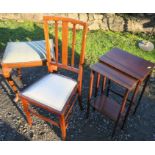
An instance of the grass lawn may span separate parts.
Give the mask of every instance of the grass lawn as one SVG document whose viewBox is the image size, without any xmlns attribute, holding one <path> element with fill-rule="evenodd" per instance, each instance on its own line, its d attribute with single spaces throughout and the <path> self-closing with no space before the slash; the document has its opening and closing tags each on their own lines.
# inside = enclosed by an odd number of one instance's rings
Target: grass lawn
<svg viewBox="0 0 155 155">
<path fill-rule="evenodd" d="M 152 62 L 155 62 L 155 49 L 151 52 L 145 52 L 139 49 L 136 44 L 138 40 L 146 40 L 150 37 L 149 36 L 145 34 L 133 34 L 125 32 L 119 32 L 103 31 L 100 30 L 96 31 L 89 31 L 87 39 L 86 58 L 86 63 L 89 64 L 96 62 L 99 56 L 103 54 L 109 50 L 114 47 L 117 47 L 127 51 L 133 54 L 143 58 Z M 43 39 L 44 37 L 43 33 L 42 24 L 38 23 L 34 23 L 29 21 L 22 22 L 18 22 L 14 20 L 3 20 L 5 21 L 0 20 L 0 51 L 1 53 L 4 49 L 8 41 L 19 41 L 32 40 L 36 40 Z M 82 31 L 78 31 L 77 34 L 77 43 L 79 39 Z M 155 43 L 155 37 L 153 37 L 149 40 Z"/>
</svg>

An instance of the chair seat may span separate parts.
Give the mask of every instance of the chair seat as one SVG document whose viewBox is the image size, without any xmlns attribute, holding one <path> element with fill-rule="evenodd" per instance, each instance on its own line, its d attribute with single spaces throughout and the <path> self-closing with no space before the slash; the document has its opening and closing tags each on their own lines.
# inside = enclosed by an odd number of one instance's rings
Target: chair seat
<svg viewBox="0 0 155 155">
<path fill-rule="evenodd" d="M 18 63 L 22 63 L 38 61 L 46 60 L 45 40 L 41 40 L 39 41 L 35 41 L 17 42 L 8 42 L 3 56 L 2 62 L 3 64 Z M 50 39 L 51 49 L 51 57 L 54 58 L 54 48 L 53 41 L 54 40 Z"/>
<path fill-rule="evenodd" d="M 74 80 L 70 78 L 58 74 L 54 74 L 52 73 L 45 76 L 38 81 L 33 84 L 22 92 L 21 91 L 21 95 L 27 97 L 36 101 L 42 104 L 52 108 L 58 111 L 61 111 L 65 105 L 73 90 L 77 84 L 78 83 Z"/>
</svg>

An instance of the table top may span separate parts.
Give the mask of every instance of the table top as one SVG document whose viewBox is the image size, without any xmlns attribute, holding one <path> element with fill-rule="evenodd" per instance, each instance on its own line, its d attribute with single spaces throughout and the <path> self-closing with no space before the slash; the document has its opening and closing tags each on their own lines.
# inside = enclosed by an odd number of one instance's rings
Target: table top
<svg viewBox="0 0 155 155">
<path fill-rule="evenodd" d="M 137 80 L 134 78 L 128 76 L 118 70 L 107 65 L 102 63 L 97 63 L 95 64 L 90 66 L 91 70 L 95 71 L 95 72 L 99 73 L 103 76 L 105 76 L 109 79 L 128 89 L 131 90 L 134 88 L 138 80 Z"/>
<path fill-rule="evenodd" d="M 112 50 L 108 52 L 104 55 L 99 58 L 99 61 L 104 63 L 115 68 L 128 75 L 141 81 L 143 81 L 151 72 L 152 71 L 155 64 L 138 57 L 131 54 L 118 48 L 113 48 Z"/>
</svg>

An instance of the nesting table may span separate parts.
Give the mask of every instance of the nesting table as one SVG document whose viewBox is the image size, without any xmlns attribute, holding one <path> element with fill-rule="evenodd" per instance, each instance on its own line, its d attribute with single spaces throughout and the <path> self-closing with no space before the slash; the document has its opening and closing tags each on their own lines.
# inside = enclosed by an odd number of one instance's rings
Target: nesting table
<svg viewBox="0 0 155 155">
<path fill-rule="evenodd" d="M 90 67 L 91 71 L 90 78 L 90 82 L 88 98 L 87 107 L 87 117 L 89 116 L 90 104 L 96 110 L 107 116 L 112 119 L 115 123 L 115 124 L 112 135 L 113 136 L 118 125 L 119 124 L 121 124 L 121 128 L 123 128 L 132 106 L 136 104 L 135 108 L 134 112 L 135 112 L 141 100 L 147 84 L 154 67 L 154 64 L 150 62 L 130 54 L 129 53 L 117 48 L 115 48 L 108 52 L 104 55 L 99 58 L 99 62 L 91 66 Z M 119 94 L 121 93 L 116 92 L 110 88 L 110 81 L 112 81 L 125 88 L 125 90 L 124 94 Z M 121 103 L 118 103 L 108 96 L 110 90 L 123 98 Z M 95 86 L 95 98 L 94 102 L 91 102 L 92 92 L 93 92 L 94 78 L 95 74 L 97 74 L 97 76 Z M 144 85 L 141 92 L 137 103 L 135 103 L 135 100 L 140 86 L 144 81 Z M 101 86 L 101 93 L 102 94 L 98 95 L 98 90 L 101 82 L 101 78 L 103 78 Z M 130 100 L 128 98 L 128 96 L 131 91 L 133 91 L 133 93 Z M 130 101 L 128 108 L 127 109 L 126 103 L 128 99 Z M 104 91 L 107 90 L 107 92 Z"/>
<path fill-rule="evenodd" d="M 115 68 L 115 69 L 120 71 L 126 75 L 130 77 L 132 77 L 138 80 L 138 90 L 140 86 L 144 81 L 144 84 L 141 92 L 137 102 L 138 103 L 134 104 L 135 108 L 134 109 L 134 113 L 135 113 L 138 107 L 143 95 L 148 82 L 155 65 L 155 64 L 138 57 L 131 54 L 118 48 L 113 48 L 112 50 L 108 52 L 104 55 L 99 58 L 99 60 L 100 62 L 108 65 L 111 67 Z"/>
</svg>

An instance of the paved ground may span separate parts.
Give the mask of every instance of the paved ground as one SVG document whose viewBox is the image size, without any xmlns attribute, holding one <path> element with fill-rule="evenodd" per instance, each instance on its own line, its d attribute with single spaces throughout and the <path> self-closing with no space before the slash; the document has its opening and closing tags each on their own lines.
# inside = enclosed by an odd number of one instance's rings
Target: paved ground
<svg viewBox="0 0 155 155">
<path fill-rule="evenodd" d="M 83 83 L 84 87 L 83 92 L 83 101 L 84 109 L 81 113 L 77 103 L 74 108 L 73 112 L 67 132 L 67 140 L 151 140 L 155 140 L 155 78 L 152 78 L 151 81 L 143 98 L 140 106 L 135 116 L 130 115 L 124 130 L 117 130 L 115 137 L 111 139 L 111 134 L 113 127 L 114 123 L 110 120 L 97 112 L 93 112 L 91 109 L 91 114 L 88 120 L 85 116 L 86 110 L 86 101 L 88 93 L 89 75 L 90 73 L 86 66 L 85 70 Z M 31 128 L 28 126 L 23 113 L 22 108 L 20 103 L 15 104 L 10 100 L 9 96 L 4 92 L 6 92 L 0 85 L 0 140 L 61 140 L 60 135 L 60 130 L 37 118 L 33 116 L 33 124 Z M 23 81 L 25 87 L 26 87 L 35 81 L 39 78 L 47 73 L 46 67 L 38 67 L 40 68 L 26 69 L 22 69 Z M 51 117 L 51 115 L 45 111 L 40 111 L 47 116 Z M 113 97 L 117 100 L 120 101 L 118 97 L 111 95 Z M 122 89 L 118 87 L 118 91 L 122 91 Z M 113 85 L 113 88 L 116 89 L 116 85 Z M 2 79 L 1 83 L 5 85 Z"/>
</svg>

